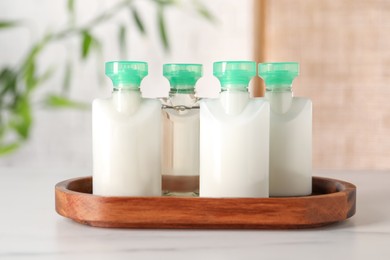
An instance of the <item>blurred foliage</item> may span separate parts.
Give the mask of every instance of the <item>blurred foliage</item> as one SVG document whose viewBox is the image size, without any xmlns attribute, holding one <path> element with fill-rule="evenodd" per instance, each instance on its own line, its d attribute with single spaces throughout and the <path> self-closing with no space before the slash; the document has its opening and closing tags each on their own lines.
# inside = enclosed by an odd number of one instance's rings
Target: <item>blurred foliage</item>
<svg viewBox="0 0 390 260">
<path fill-rule="evenodd" d="M 51 44 L 57 42 L 63 42 L 71 38 L 79 39 L 80 60 L 85 60 L 94 54 L 102 56 L 103 47 L 100 39 L 94 35 L 93 30 L 103 24 L 108 23 L 123 10 L 128 10 L 131 17 L 130 21 L 142 35 L 148 35 L 145 23 L 135 4 L 136 0 L 126 0 L 120 1 L 107 10 L 99 14 L 83 25 L 76 25 L 76 16 L 77 0 L 67 0 L 66 6 L 69 22 L 66 27 L 56 32 L 51 32 L 44 35 L 36 42 L 32 44 L 26 55 L 17 66 L 4 66 L 0 68 L 0 156 L 14 151 L 20 147 L 29 137 L 34 119 L 32 99 L 33 93 L 47 80 L 51 78 L 55 69 L 50 67 L 42 73 L 37 71 L 38 60 L 43 51 Z M 84 109 L 90 106 L 83 103 L 70 99 L 68 95 L 72 80 L 72 65 L 73 61 L 69 58 L 60 66 L 63 71 L 62 93 L 53 93 L 47 94 L 41 100 L 45 107 L 52 108 L 63 108 Z M 179 0 L 148 0 L 156 6 L 156 27 L 158 28 L 160 41 L 165 51 L 169 51 L 170 45 L 165 18 L 167 8 L 174 7 L 179 8 L 183 2 Z M 127 32 L 130 24 L 122 23 L 118 25 L 117 41 L 121 56 L 125 57 L 127 50 Z M 190 4 L 193 10 L 201 17 L 214 22 L 214 17 L 199 0 L 191 0 Z M 25 25 L 19 21 L 0 21 L 0 33 L 5 30 L 10 30 Z"/>
</svg>

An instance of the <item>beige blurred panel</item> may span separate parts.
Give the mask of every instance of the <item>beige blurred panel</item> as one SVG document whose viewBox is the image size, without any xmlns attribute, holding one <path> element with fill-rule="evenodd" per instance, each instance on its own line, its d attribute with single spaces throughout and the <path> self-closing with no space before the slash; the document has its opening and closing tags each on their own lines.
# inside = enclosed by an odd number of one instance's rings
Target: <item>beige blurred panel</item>
<svg viewBox="0 0 390 260">
<path fill-rule="evenodd" d="M 313 161 L 315 169 L 390 169 L 390 1 L 342 0 L 344 1 L 326 0 L 317 1 L 309 0 L 280 0 L 266 2 L 266 18 L 264 52 L 266 61 L 298 61 L 301 65 L 301 75 L 294 83 L 295 95 L 310 97 L 313 101 Z"/>
<path fill-rule="evenodd" d="M 265 43 L 266 45 L 267 29 L 266 31 L 267 11 L 267 0 L 253 0 L 254 11 L 253 15 L 254 23 L 254 37 L 255 41 L 254 48 L 254 54 L 256 63 L 264 62 L 266 57 L 266 53 L 265 52 L 266 48 Z M 257 77 L 253 78 L 253 88 L 251 91 L 252 96 L 257 97 L 263 97 L 265 92 L 265 87 L 264 82 Z"/>
</svg>

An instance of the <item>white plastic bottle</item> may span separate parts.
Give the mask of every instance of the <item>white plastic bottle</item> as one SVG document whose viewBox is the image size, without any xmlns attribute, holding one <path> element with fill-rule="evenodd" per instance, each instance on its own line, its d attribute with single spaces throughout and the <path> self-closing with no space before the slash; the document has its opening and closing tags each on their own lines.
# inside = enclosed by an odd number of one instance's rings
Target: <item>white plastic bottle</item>
<svg viewBox="0 0 390 260">
<path fill-rule="evenodd" d="M 267 63 L 259 64 L 259 76 L 264 79 L 266 86 L 266 92 L 265 97 L 269 100 L 271 108 L 270 139 L 270 196 L 302 196 L 311 194 L 312 190 L 312 101 L 306 98 L 293 97 L 292 88 L 292 83 L 294 79 L 299 73 L 299 63 L 287 62 L 285 63 Z"/>
<path fill-rule="evenodd" d="M 204 100 L 200 102 L 200 197 L 268 197 L 269 151 L 269 103 L 264 99 L 251 99 L 247 90 L 249 82 L 256 73 L 256 62 L 244 61 L 231 61 L 229 62 L 218 62 L 214 63 L 213 73 L 219 80 L 221 84 L 221 92 L 219 98 L 214 100 Z"/>
<path fill-rule="evenodd" d="M 136 62 L 120 61 L 106 63 L 106 75 L 112 80 L 114 87 L 112 97 L 105 99 L 97 99 L 93 101 L 93 194 L 104 196 L 161 196 L 161 153 L 160 149 L 161 125 L 161 105 L 158 100 L 146 99 L 142 98 L 139 85 L 148 72 L 147 62 Z"/>
<path fill-rule="evenodd" d="M 162 98 L 163 134 L 162 175 L 164 195 L 187 196 L 197 196 L 199 193 L 199 101 L 195 94 L 195 85 L 197 81 L 202 75 L 202 64 L 164 64 L 163 69 L 163 74 L 169 81 L 171 86 L 168 98 Z"/>
</svg>

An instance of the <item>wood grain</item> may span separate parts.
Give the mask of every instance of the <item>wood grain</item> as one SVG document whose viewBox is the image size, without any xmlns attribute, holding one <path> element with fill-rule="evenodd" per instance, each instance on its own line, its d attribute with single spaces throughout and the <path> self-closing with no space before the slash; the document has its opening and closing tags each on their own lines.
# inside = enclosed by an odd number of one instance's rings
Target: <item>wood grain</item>
<svg viewBox="0 0 390 260">
<path fill-rule="evenodd" d="M 179 197 L 105 197 L 92 195 L 92 177 L 87 177 L 68 180 L 58 183 L 55 188 L 55 195 L 56 211 L 61 215 L 83 224 L 99 227 L 130 228 L 156 228 L 219 229 L 289 229 L 318 227 L 345 220 L 355 214 L 356 196 L 356 187 L 352 184 L 342 181 L 317 177 L 313 178 L 313 195 L 302 197 L 278 198 L 201 198 Z"/>
</svg>

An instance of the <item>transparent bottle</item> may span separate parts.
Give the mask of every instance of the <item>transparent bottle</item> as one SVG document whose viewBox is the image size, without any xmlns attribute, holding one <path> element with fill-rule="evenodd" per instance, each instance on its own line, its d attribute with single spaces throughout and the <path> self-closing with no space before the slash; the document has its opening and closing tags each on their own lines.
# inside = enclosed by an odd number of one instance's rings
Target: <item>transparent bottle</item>
<svg viewBox="0 0 390 260">
<path fill-rule="evenodd" d="M 285 62 L 283 63 L 263 63 L 258 65 L 259 76 L 264 79 L 266 86 L 266 92 L 265 97 L 269 100 L 271 108 L 270 119 L 270 196 L 301 196 L 311 194 L 312 190 L 312 103 L 310 99 L 299 97 L 294 97 L 292 90 L 292 83 L 294 79 L 299 73 L 299 64 L 294 62 Z"/>
<path fill-rule="evenodd" d="M 200 197 L 268 197 L 269 130 L 269 104 L 264 98 L 251 99 L 249 95 L 248 88 L 249 81 L 256 75 L 256 63 L 249 61 L 230 61 L 228 62 L 215 62 L 213 68 L 213 73 L 219 80 L 221 84 L 221 92 L 219 98 L 214 100 L 201 100 L 200 105 Z"/>
<path fill-rule="evenodd" d="M 161 126 L 160 101 L 142 98 L 139 85 L 148 72 L 147 63 L 142 62 L 119 61 L 106 63 L 106 75 L 112 80 L 113 86 L 112 96 L 106 99 L 94 99 L 92 113 L 93 159 L 93 194 L 105 196 L 161 196 L 161 149 L 160 142 Z"/>
<path fill-rule="evenodd" d="M 163 138 L 162 167 L 163 195 L 188 196 L 197 196 L 199 192 L 199 100 L 196 96 L 195 91 L 195 85 L 197 81 L 202 75 L 202 64 L 164 64 L 163 69 L 163 75 L 170 81 L 170 87 L 169 98 L 162 98 Z"/>
</svg>

